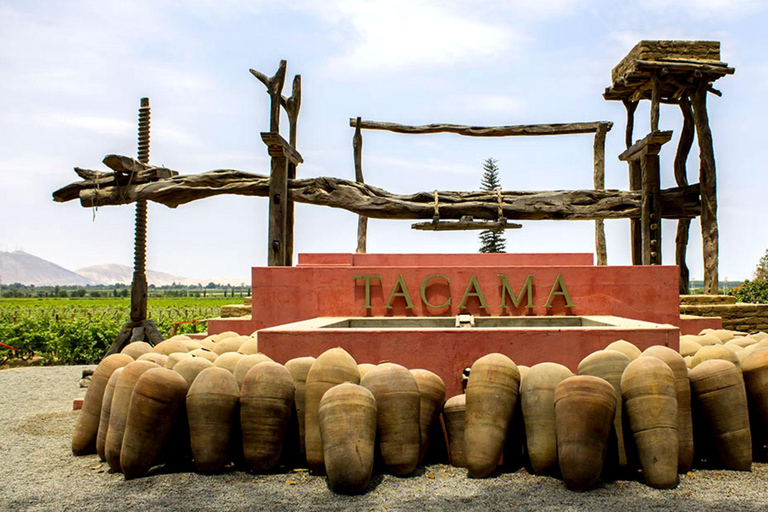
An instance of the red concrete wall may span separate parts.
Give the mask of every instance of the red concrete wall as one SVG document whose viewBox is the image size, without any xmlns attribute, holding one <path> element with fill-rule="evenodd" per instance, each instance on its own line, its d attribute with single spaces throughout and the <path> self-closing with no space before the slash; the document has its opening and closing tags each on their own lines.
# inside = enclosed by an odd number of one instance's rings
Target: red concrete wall
<svg viewBox="0 0 768 512">
<path fill-rule="evenodd" d="M 441 266 L 458 267 L 497 266 L 516 266 L 593 265 L 593 255 L 589 253 L 503 253 L 481 254 L 476 253 L 456 254 L 377 254 L 314 253 L 310 254 L 298 254 L 298 266 L 321 265 L 346 265 L 368 267 L 406 267 L 411 266 L 422 267 L 426 266 L 433 267 Z"/>
</svg>

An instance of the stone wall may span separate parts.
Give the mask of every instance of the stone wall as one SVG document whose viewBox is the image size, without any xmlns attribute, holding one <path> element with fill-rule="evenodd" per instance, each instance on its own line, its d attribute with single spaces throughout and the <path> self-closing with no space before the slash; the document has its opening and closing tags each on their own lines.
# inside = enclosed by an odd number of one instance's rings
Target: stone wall
<svg viewBox="0 0 768 512">
<path fill-rule="evenodd" d="M 727 296 L 685 295 L 680 297 L 680 314 L 710 317 L 722 317 L 723 328 L 747 332 L 760 331 L 768 331 L 768 304 L 752 304 L 736 303 L 735 297 Z"/>
</svg>

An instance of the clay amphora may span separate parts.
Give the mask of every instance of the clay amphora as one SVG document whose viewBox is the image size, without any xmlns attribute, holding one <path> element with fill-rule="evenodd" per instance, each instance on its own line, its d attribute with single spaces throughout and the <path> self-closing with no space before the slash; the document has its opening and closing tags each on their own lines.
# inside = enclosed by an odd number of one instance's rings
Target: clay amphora
<svg viewBox="0 0 768 512">
<path fill-rule="evenodd" d="M 522 409 L 522 414 L 525 424 L 525 431 L 528 455 L 534 474 L 545 475 L 557 468 L 557 446 L 554 405 L 554 391 L 558 384 L 563 380 L 574 375 L 567 367 L 554 363 L 543 363 L 532 366 L 521 383 L 520 398 Z"/>
<path fill-rule="evenodd" d="M 422 369 L 414 369 L 410 371 L 414 378 L 418 387 L 420 397 L 420 438 L 419 463 L 424 459 L 431 440 L 431 435 L 439 421 L 439 417 L 445 400 L 446 389 L 443 380 L 437 375 L 430 371 Z"/>
<path fill-rule="evenodd" d="M 93 374 L 83 402 L 83 406 L 78 416 L 72 440 L 72 450 L 75 455 L 84 455 L 96 452 L 96 440 L 98 431 L 104 392 L 112 373 L 118 368 L 123 367 L 134 361 L 131 356 L 124 354 L 114 354 L 104 358 L 98 365 Z"/>
<path fill-rule="evenodd" d="M 356 362 L 343 348 L 334 348 L 326 351 L 317 358 L 307 374 L 305 408 L 305 444 L 307 460 L 310 469 L 313 473 L 320 474 L 324 473 L 323 452 L 318 420 L 318 407 L 324 393 L 334 386 L 346 382 L 359 384 L 360 380 Z"/>
<path fill-rule="evenodd" d="M 739 367 L 740 363 L 739 359 L 735 352 L 723 345 L 715 344 L 704 346 L 693 356 L 692 363 L 692 368 L 695 368 L 697 365 L 706 360 L 716 359 L 720 359 L 728 361 Z"/>
<path fill-rule="evenodd" d="M 465 449 L 466 401 L 466 394 L 461 394 L 448 399 L 445 403 L 443 409 L 443 416 L 449 442 L 449 455 L 451 465 L 455 467 L 466 467 Z"/>
<path fill-rule="evenodd" d="M 103 395 L 102 405 L 100 414 L 100 418 L 96 441 L 96 451 L 101 461 L 105 461 L 105 445 L 108 428 L 112 402 L 115 386 L 120 374 L 122 373 L 123 367 L 119 367 L 113 372 L 108 382 Z"/>
<path fill-rule="evenodd" d="M 154 363 L 160 367 L 164 367 L 168 359 L 167 355 L 154 352 L 151 352 L 140 355 L 136 360 L 139 361 L 146 361 Z"/>
<path fill-rule="evenodd" d="M 151 369 L 160 368 L 156 363 L 144 360 L 137 360 L 125 366 L 116 383 L 111 406 L 109 423 L 105 441 L 105 459 L 112 470 L 117 472 L 121 471 L 120 464 L 120 455 L 133 389 L 140 376 L 145 372 Z"/>
<path fill-rule="evenodd" d="M 698 413 L 697 417 L 701 418 L 708 435 L 708 442 L 713 443 L 716 457 L 725 469 L 750 471 L 752 459 L 751 433 L 749 422 L 746 392 L 741 370 L 731 362 L 719 359 L 705 360 L 689 372 L 692 392 L 692 400 Z"/>
<path fill-rule="evenodd" d="M 240 419 L 242 434 L 243 454 L 246 462 L 253 471 L 263 473 L 272 470 L 278 463 L 283 447 L 284 438 L 292 410 L 294 397 L 294 388 L 292 376 L 285 367 L 272 361 L 266 361 L 253 366 L 246 374 L 240 394 Z"/>
<path fill-rule="evenodd" d="M 723 329 L 717 329 L 713 331 L 712 330 L 712 334 L 718 337 L 720 341 L 724 343 L 731 340 L 735 338 L 734 331 Z"/>
<path fill-rule="evenodd" d="M 212 351 L 220 339 L 221 339 L 219 335 L 211 335 L 199 341 L 203 349 L 210 351 Z"/>
<path fill-rule="evenodd" d="M 183 377 L 190 387 L 196 378 L 203 370 L 214 366 L 212 362 L 207 359 L 198 357 L 191 357 L 176 364 L 173 369 Z"/>
<path fill-rule="evenodd" d="M 178 374 L 170 369 L 156 367 L 143 372 L 136 382 L 131 397 L 120 455 L 120 467 L 126 479 L 137 477 L 147 472 L 160 453 L 171 429 L 175 423 L 180 409 L 184 403 L 188 388 L 186 381 Z"/>
<path fill-rule="evenodd" d="M 640 464 L 646 484 L 654 488 L 664 489 L 673 488 L 677 485 L 678 453 L 677 411 L 678 409 L 675 377 L 669 366 L 661 360 L 654 357 L 641 357 L 629 363 L 622 376 L 621 383 L 623 404 L 632 430 Z"/>
<path fill-rule="evenodd" d="M 249 354 L 243 356 L 236 362 L 233 373 L 238 386 L 241 388 L 246 375 L 251 368 L 257 364 L 267 361 L 271 361 L 273 360 L 264 354 Z"/>
<path fill-rule="evenodd" d="M 641 351 L 633 344 L 625 340 L 618 340 L 605 347 L 605 350 L 614 350 L 622 353 L 626 355 L 631 361 L 641 356 Z"/>
<path fill-rule="evenodd" d="M 250 339 L 244 341 L 242 345 L 241 344 L 237 351 L 238 352 L 244 355 L 256 354 L 260 352 L 258 352 L 258 342 L 256 338 L 248 336 Z"/>
<path fill-rule="evenodd" d="M 200 342 L 192 339 L 182 339 L 182 341 L 190 352 L 197 349 L 202 348 L 202 346 Z"/>
<path fill-rule="evenodd" d="M 167 356 L 175 352 L 189 352 L 186 345 L 181 339 L 175 338 L 170 338 L 160 343 L 153 347 L 152 352 L 157 353 L 163 354 Z"/>
<path fill-rule="evenodd" d="M 514 362 L 504 354 L 492 353 L 479 358 L 472 366 L 466 391 L 466 400 L 465 455 L 469 478 L 481 478 L 489 476 L 496 468 L 504 447 L 506 438 L 518 400 L 519 388 L 519 372 Z"/>
<path fill-rule="evenodd" d="M 191 448 L 195 464 L 200 472 L 209 473 L 221 471 L 229 461 L 228 456 L 234 422 L 238 420 L 237 416 L 240 392 L 234 377 L 228 370 L 211 366 L 199 373 L 190 387 L 186 397 L 186 408 L 189 427 Z"/>
<path fill-rule="evenodd" d="M 377 405 L 373 394 L 366 388 L 360 385 L 349 383 L 343 383 L 333 387 L 324 394 L 319 405 L 318 418 L 324 454 L 324 462 L 330 488 L 336 493 L 345 494 L 358 494 L 364 492 L 368 486 L 373 469 L 375 440 L 377 428 Z"/>
<path fill-rule="evenodd" d="M 227 337 L 220 340 L 215 346 L 212 351 L 219 355 L 229 352 L 237 352 L 242 345 L 247 341 L 252 340 L 249 336 L 236 336 L 232 337 Z"/>
<path fill-rule="evenodd" d="M 204 348 L 199 348 L 201 349 L 196 349 L 189 352 L 195 357 L 204 358 L 212 362 L 215 361 L 218 356 L 214 353 Z"/>
<path fill-rule="evenodd" d="M 218 336 L 217 342 L 218 342 L 227 338 L 233 337 L 237 337 L 242 336 L 238 333 L 233 331 L 227 331 L 220 333 L 215 336 Z"/>
<path fill-rule="evenodd" d="M 596 351 L 583 359 L 578 366 L 577 375 L 589 375 L 603 378 L 613 386 L 617 398 L 621 397 L 621 377 L 630 360 L 625 354 L 615 351 Z M 616 466 L 620 469 L 628 468 L 629 463 L 624 435 L 623 411 L 621 400 L 617 400 L 612 438 L 616 440 L 609 448 L 606 458 L 609 469 Z"/>
<path fill-rule="evenodd" d="M 678 473 L 683 474 L 689 472 L 693 461 L 694 447 L 691 402 L 690 382 L 688 376 L 688 367 L 682 356 L 674 350 L 664 346 L 656 345 L 644 350 L 643 356 L 654 357 L 663 361 L 669 366 L 674 375 L 677 395 L 678 413 Z"/>
<path fill-rule="evenodd" d="M 680 353 L 683 357 L 692 356 L 698 351 L 701 347 L 697 340 L 700 337 L 696 335 L 683 335 L 680 339 L 679 349 Z"/>
<path fill-rule="evenodd" d="M 702 346 L 717 345 L 723 344 L 719 337 L 718 337 L 711 332 L 704 332 L 698 336 L 699 337 L 695 341 Z"/>
<path fill-rule="evenodd" d="M 389 474 L 403 476 L 412 473 L 418 465 L 420 445 L 420 396 L 418 386 L 412 374 L 403 366 L 391 363 L 383 363 L 368 371 L 359 384 L 368 389 L 376 399 L 377 409 L 377 443 L 385 469 Z"/>
<path fill-rule="evenodd" d="M 768 349 L 758 349 L 750 352 L 744 359 L 742 365 L 743 376 L 745 381 L 746 387 L 749 394 L 764 423 L 768 425 Z"/>
<path fill-rule="evenodd" d="M 306 382 L 308 373 L 312 365 L 315 361 L 315 357 L 307 356 L 292 359 L 286 362 L 285 367 L 291 373 L 293 380 L 295 389 L 294 408 L 296 414 L 300 445 L 300 453 L 303 459 L 306 460 L 305 431 L 306 391 Z"/>
<path fill-rule="evenodd" d="M 612 385 L 602 378 L 588 375 L 578 375 L 564 380 L 556 387 L 554 396 L 557 439 L 558 461 L 561 473 L 568 488 L 575 491 L 584 491 L 594 486 L 598 481 L 602 472 L 608 441 L 616 412 L 617 397 Z"/>
<path fill-rule="evenodd" d="M 123 348 L 120 353 L 128 355 L 135 360 L 141 355 L 152 351 L 152 345 L 146 342 L 140 341 L 130 343 Z"/>
<path fill-rule="evenodd" d="M 369 363 L 360 363 L 362 364 L 358 364 L 358 368 L 360 375 L 361 380 L 362 378 L 367 372 L 376 367 L 376 365 Z"/>
<path fill-rule="evenodd" d="M 228 351 L 219 355 L 214 362 L 214 366 L 223 368 L 229 371 L 234 374 L 235 368 L 237 364 L 241 359 L 245 357 L 244 355 L 237 352 Z"/>
<path fill-rule="evenodd" d="M 188 352 L 175 352 L 168 355 L 164 367 L 169 369 L 173 369 L 176 364 L 180 361 L 184 359 L 194 357 Z"/>
</svg>

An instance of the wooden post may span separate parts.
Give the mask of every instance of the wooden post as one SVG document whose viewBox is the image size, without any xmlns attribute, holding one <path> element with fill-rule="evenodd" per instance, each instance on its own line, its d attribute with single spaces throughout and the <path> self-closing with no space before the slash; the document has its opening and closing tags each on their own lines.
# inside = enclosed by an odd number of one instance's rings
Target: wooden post
<svg viewBox="0 0 768 512">
<path fill-rule="evenodd" d="M 356 121 L 355 130 L 353 137 L 353 143 L 354 159 L 356 182 L 360 183 L 364 183 L 364 179 L 362 167 L 362 143 L 363 145 L 361 130 L 361 117 L 357 117 Z M 358 218 L 357 243 L 356 253 L 366 253 L 367 249 L 367 231 L 368 217 L 361 215 Z"/>
<path fill-rule="evenodd" d="M 288 117 L 290 130 L 289 141 L 290 145 L 297 150 L 297 125 L 298 117 L 301 105 L 301 75 L 296 75 L 293 81 L 291 97 L 286 100 L 285 109 Z M 288 200 L 287 206 L 286 233 L 285 266 L 292 266 L 293 260 L 294 243 L 295 211 L 294 201 Z M 289 161 L 288 166 L 288 179 L 296 179 L 296 164 Z"/>
<path fill-rule="evenodd" d="M 605 190 L 605 141 L 607 132 L 611 128 L 611 124 L 601 124 L 595 134 L 593 146 L 594 170 L 594 186 L 596 190 Z M 599 219 L 595 221 L 595 237 L 597 265 L 607 265 L 607 252 L 604 225 L 604 219 Z"/>
<path fill-rule="evenodd" d="M 642 237 L 641 224 L 639 219 L 630 219 L 630 237 L 632 265 L 642 265 Z M 625 145 L 628 150 L 633 144 L 634 114 L 639 103 L 638 101 L 622 100 L 627 112 L 627 124 L 625 134 Z M 637 160 L 628 161 L 629 175 L 629 189 L 633 191 L 641 190 L 642 186 L 641 162 Z"/>
<path fill-rule="evenodd" d="M 695 130 L 692 108 L 688 97 L 684 95 L 680 99 L 680 106 L 683 117 L 683 123 L 679 142 L 674 162 L 674 174 L 677 186 L 687 186 L 688 182 L 686 169 L 688 157 L 694 140 Z M 677 224 L 677 229 L 675 242 L 676 248 L 675 258 L 680 270 L 680 279 L 679 288 L 680 294 L 688 294 L 690 277 L 686 261 L 686 255 L 690 229 L 691 219 L 678 219 Z"/>
<path fill-rule="evenodd" d="M 142 200 L 136 202 L 134 258 L 134 269 L 131 288 L 131 310 L 130 317 L 133 322 L 140 322 L 147 319 L 147 298 L 148 288 L 146 276 L 146 241 L 147 219 L 147 202 Z M 144 164 L 149 164 L 150 146 L 150 109 L 149 98 L 141 98 L 139 111 L 138 134 L 138 161 Z"/>
<path fill-rule="evenodd" d="M 703 248 L 704 272 L 704 294 L 718 294 L 718 267 L 719 237 L 717 217 L 717 197 L 715 161 L 711 129 L 709 125 L 706 103 L 708 84 L 707 80 L 701 79 L 693 92 L 691 99 L 693 110 L 693 117 L 698 141 L 700 162 L 699 177 L 701 200 L 701 225 Z"/>
</svg>

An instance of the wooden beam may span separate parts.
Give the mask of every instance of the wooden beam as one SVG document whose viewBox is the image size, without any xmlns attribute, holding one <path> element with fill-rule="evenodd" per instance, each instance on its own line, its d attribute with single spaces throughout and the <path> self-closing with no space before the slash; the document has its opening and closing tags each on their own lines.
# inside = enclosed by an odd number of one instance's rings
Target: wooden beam
<svg viewBox="0 0 768 512">
<path fill-rule="evenodd" d="M 608 130 L 606 126 L 601 126 L 595 134 L 593 145 L 594 176 L 593 177 L 594 186 L 596 190 L 605 190 L 605 145 L 606 135 Z M 603 219 L 599 219 L 595 221 L 595 239 L 597 262 L 598 265 L 607 265 L 607 252 L 604 223 Z"/>
<path fill-rule="evenodd" d="M 356 182 L 363 184 L 364 180 L 362 165 L 362 147 L 363 141 L 361 131 L 361 117 L 356 118 L 355 132 L 353 138 L 353 148 Z M 367 234 L 368 220 L 366 216 L 358 216 L 357 243 L 356 253 L 366 253 L 367 249 Z"/>
<path fill-rule="evenodd" d="M 289 139 L 290 145 L 294 150 L 297 146 L 297 140 L 298 118 L 301 105 L 301 75 L 296 75 L 293 80 L 291 97 L 285 101 L 284 106 L 289 122 L 289 128 L 290 132 Z M 294 243 L 295 211 L 295 206 L 293 201 L 289 200 L 287 204 L 285 266 L 292 266 L 293 261 Z M 288 179 L 296 179 L 296 164 L 289 161 L 288 168 Z"/>
<path fill-rule="evenodd" d="M 683 121 L 680 137 L 674 163 L 674 174 L 677 186 L 688 186 L 687 169 L 687 160 L 694 141 L 695 131 L 692 108 L 688 96 L 683 96 L 680 101 L 680 105 Z M 675 260 L 680 270 L 680 281 L 679 286 L 680 294 L 689 294 L 689 287 L 690 275 L 686 260 L 687 246 L 689 241 L 690 219 L 679 219 L 677 225 L 675 243 Z"/>
<path fill-rule="evenodd" d="M 642 182 L 641 225 L 643 249 L 642 265 L 658 265 L 662 264 L 661 251 L 661 223 L 660 172 L 658 151 L 646 153 L 641 161 L 642 171 Z"/>
<path fill-rule="evenodd" d="M 672 130 L 668 131 L 658 131 L 652 132 L 642 139 L 638 141 L 629 148 L 619 155 L 619 160 L 624 161 L 639 160 L 647 154 L 657 154 L 663 144 L 669 141 L 672 136 Z"/>
<path fill-rule="evenodd" d="M 630 219 L 630 240 L 632 265 L 642 265 L 642 233 L 639 219 Z M 624 99 L 623 103 L 627 112 L 627 123 L 625 131 L 625 142 L 626 148 L 630 148 L 633 143 L 634 119 L 634 115 L 639 103 L 635 101 Z M 642 178 L 640 161 L 628 161 L 629 179 L 629 189 L 633 191 L 639 191 L 642 187 Z"/>
<path fill-rule="evenodd" d="M 471 216 L 467 216 L 455 221 L 436 221 L 417 223 L 412 224 L 410 228 L 425 231 L 456 231 L 477 230 L 500 229 L 521 229 L 523 225 L 509 222 L 505 220 L 499 221 L 475 221 Z"/>
<path fill-rule="evenodd" d="M 261 135 L 262 140 L 268 147 L 268 152 L 271 157 L 275 157 L 286 158 L 288 162 L 297 165 L 303 162 L 303 158 L 298 151 L 277 133 L 271 132 L 262 132 Z"/>
<path fill-rule="evenodd" d="M 287 239 L 286 241 L 288 196 L 287 183 L 288 163 L 286 158 L 281 156 L 272 156 L 271 161 L 271 172 L 269 180 L 269 195 L 270 199 L 269 208 L 268 258 L 268 266 L 289 266 L 286 261 L 286 253 Z"/>
<path fill-rule="evenodd" d="M 465 136 L 482 137 L 533 136 L 578 134 L 596 133 L 601 125 L 607 125 L 609 130 L 613 123 L 605 121 L 595 122 L 553 124 L 516 125 L 508 126 L 493 126 L 489 127 L 448 124 L 433 124 L 416 126 L 385 122 L 368 121 L 362 120 L 361 129 L 383 130 L 397 133 L 410 134 L 454 133 Z M 356 119 L 350 118 L 350 127 L 356 127 Z"/>
<path fill-rule="evenodd" d="M 279 133 L 280 109 L 283 98 L 282 91 L 284 85 L 287 63 L 285 60 L 281 60 L 277 71 L 274 76 L 268 77 L 256 70 L 250 69 L 249 72 L 265 85 L 270 98 L 270 132 Z"/>
</svg>

